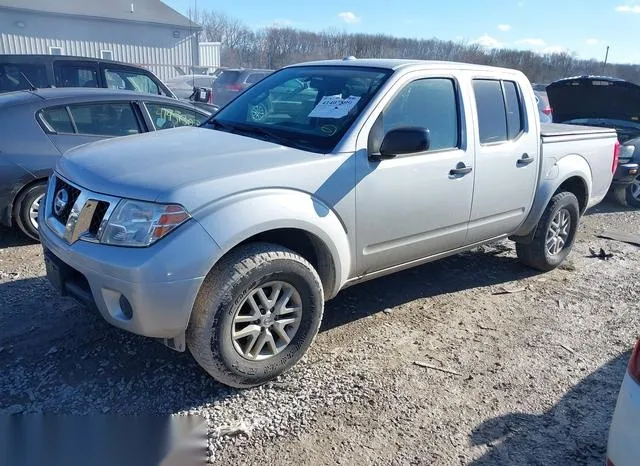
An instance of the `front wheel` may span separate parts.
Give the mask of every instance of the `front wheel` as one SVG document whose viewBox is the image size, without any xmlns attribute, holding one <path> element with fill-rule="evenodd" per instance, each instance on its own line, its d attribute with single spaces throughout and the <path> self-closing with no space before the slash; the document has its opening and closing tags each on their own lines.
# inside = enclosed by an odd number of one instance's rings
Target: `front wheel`
<svg viewBox="0 0 640 466">
<path fill-rule="evenodd" d="M 196 300 L 187 332 L 187 344 L 196 361 L 216 380 L 230 386 L 240 388 L 256 386 L 276 377 L 292 367 L 304 354 L 311 344 L 320 326 L 324 303 L 323 288 L 317 273 L 308 261 L 289 249 L 266 243 L 256 243 L 241 247 L 222 260 L 207 276 Z"/>
<path fill-rule="evenodd" d="M 570 252 L 573 246 L 580 217 L 578 201 L 574 194 L 567 192 L 561 192 L 552 197 L 539 222 L 533 240 L 528 244 L 515 243 L 517 255 L 521 262 L 528 266 L 541 271 L 549 271 L 554 269 L 562 263 Z"/>
</svg>

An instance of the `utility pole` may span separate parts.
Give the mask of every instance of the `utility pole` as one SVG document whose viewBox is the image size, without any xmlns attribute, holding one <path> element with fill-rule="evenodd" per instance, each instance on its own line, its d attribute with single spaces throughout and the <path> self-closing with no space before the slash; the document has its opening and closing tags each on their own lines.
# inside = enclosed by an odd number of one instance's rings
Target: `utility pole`
<svg viewBox="0 0 640 466">
<path fill-rule="evenodd" d="M 605 75 L 605 70 L 607 63 L 609 51 L 609 47 L 610 48 L 607 44 L 606 50 L 605 57 L 603 65 L 603 69 L 602 74 Z"/>
</svg>

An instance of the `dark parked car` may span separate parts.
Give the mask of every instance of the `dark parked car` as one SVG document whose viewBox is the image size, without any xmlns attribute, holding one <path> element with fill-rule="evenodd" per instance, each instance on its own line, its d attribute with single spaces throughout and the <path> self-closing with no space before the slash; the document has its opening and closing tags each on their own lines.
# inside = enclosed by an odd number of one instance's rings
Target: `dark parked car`
<svg viewBox="0 0 640 466">
<path fill-rule="evenodd" d="M 0 224 L 8 226 L 16 225 L 27 235 L 34 239 L 38 237 L 37 213 L 46 188 L 46 181 L 61 154 L 70 149 L 79 145 L 112 137 L 129 135 L 182 126 L 195 126 L 204 122 L 210 114 L 187 103 L 171 98 L 124 91 L 68 88 L 64 89 L 43 89 L 35 91 L 19 91 L 0 95 Z"/>
<path fill-rule="evenodd" d="M 546 123 L 552 122 L 552 109 L 551 109 L 546 91 L 534 90 L 536 101 L 541 122 Z"/>
<path fill-rule="evenodd" d="M 640 164 L 640 86 L 617 78 L 593 76 L 583 76 L 559 80 L 548 85 L 546 89 L 553 112 L 553 121 L 559 123 L 594 126 L 612 128 L 616 130 L 620 144 L 619 155 L 619 162 L 612 185 L 615 196 L 621 203 L 640 207 L 640 177 L 638 164 Z"/>
<path fill-rule="evenodd" d="M 171 90 L 158 78 L 150 71 L 137 66 L 114 61 L 93 58 L 53 55 L 9 55 L 0 55 L 0 93 L 37 88 L 62 87 L 79 87 L 106 88 L 133 91 L 175 97 Z"/>
<path fill-rule="evenodd" d="M 272 70 L 248 69 L 224 69 L 213 83 L 213 88 L 210 103 L 219 107 L 222 107 L 234 99 L 246 89 L 252 86 L 273 72 Z"/>
</svg>

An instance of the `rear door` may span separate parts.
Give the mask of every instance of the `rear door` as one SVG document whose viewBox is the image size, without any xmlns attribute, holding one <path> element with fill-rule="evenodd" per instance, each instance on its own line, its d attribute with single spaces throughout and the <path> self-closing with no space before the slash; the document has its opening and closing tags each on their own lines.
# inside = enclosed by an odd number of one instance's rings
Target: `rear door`
<svg viewBox="0 0 640 466">
<path fill-rule="evenodd" d="M 537 110 L 532 99 L 526 98 L 517 81 L 477 78 L 472 80 L 472 87 L 475 98 L 475 113 L 478 130 L 475 131 L 476 161 L 474 194 L 467 240 L 467 245 L 505 234 L 514 232 L 525 219 L 532 204 L 539 171 L 539 136 Z"/>
<path fill-rule="evenodd" d="M 144 131 L 134 108 L 130 102 L 126 101 L 118 102 L 86 103 L 47 108 L 40 111 L 38 117 L 43 128 L 57 148 L 63 153 L 68 150 L 79 145 L 112 137 L 139 133 Z"/>
</svg>

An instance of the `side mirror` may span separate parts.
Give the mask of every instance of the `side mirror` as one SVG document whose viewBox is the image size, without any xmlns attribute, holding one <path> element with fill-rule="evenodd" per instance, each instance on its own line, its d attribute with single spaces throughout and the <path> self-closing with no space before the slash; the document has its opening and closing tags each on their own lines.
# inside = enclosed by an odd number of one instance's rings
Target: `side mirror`
<svg viewBox="0 0 640 466">
<path fill-rule="evenodd" d="M 424 152 L 428 150 L 430 146 L 430 134 L 429 129 L 417 127 L 404 127 L 391 130 L 385 135 L 381 144 L 378 157 L 385 159 L 392 158 L 398 155 L 417 153 Z"/>
<path fill-rule="evenodd" d="M 208 97 L 209 90 L 205 88 L 194 88 L 194 91 L 192 95 L 193 97 L 193 101 L 198 102 L 208 102 Z"/>
</svg>

